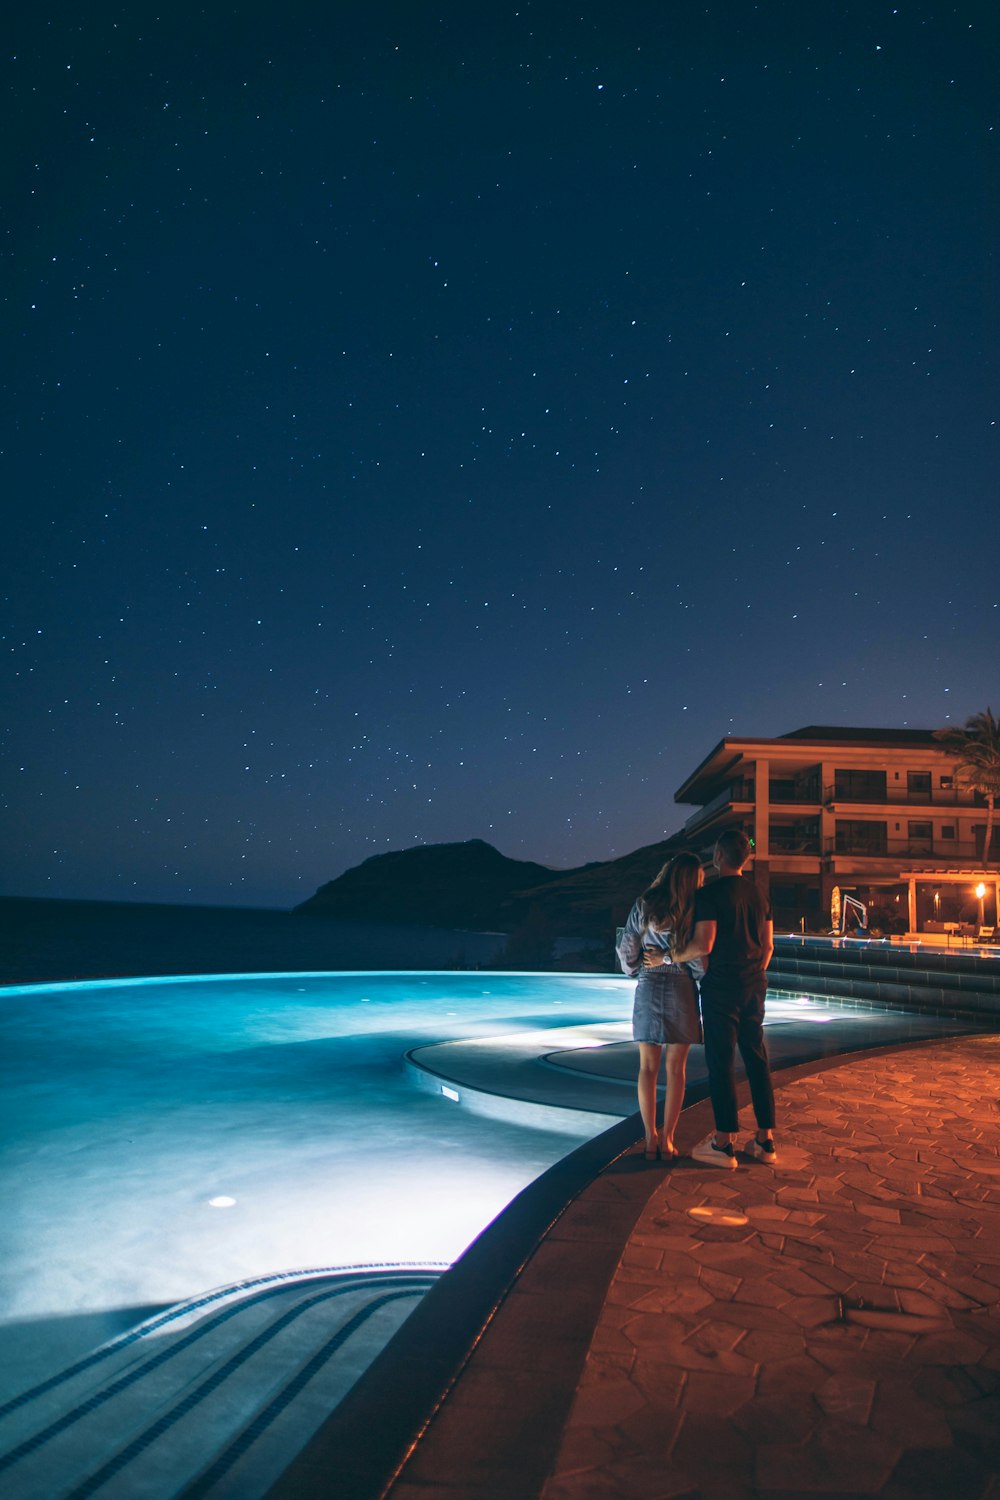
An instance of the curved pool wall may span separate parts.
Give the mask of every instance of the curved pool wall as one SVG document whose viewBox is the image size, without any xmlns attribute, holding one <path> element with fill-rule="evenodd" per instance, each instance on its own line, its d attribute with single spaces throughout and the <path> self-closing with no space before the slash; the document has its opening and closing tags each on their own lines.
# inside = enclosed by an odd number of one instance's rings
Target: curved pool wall
<svg viewBox="0 0 1000 1500">
<path fill-rule="evenodd" d="M 454 1262 L 470 1243 L 509 1241 L 515 1261 L 523 1238 L 524 1193 L 531 1183 L 532 1221 L 556 1216 L 582 1169 L 634 1132 L 634 1051 L 627 1039 L 632 983 L 608 976 L 407 973 L 277 974 L 17 987 L 0 991 L 5 1151 L 0 1170 L 5 1360 L 0 1376 L 0 1399 L 24 1391 L 143 1321 L 156 1335 L 168 1309 L 228 1283 L 231 1290 L 299 1270 Z M 769 1038 L 778 1063 L 928 1035 L 945 1028 L 926 1016 L 861 1014 L 858 1008 L 792 994 L 770 999 Z M 424 1074 L 424 1088 L 414 1088 L 405 1057 Z M 694 1052 L 691 1092 L 700 1091 Z M 479 1070 L 470 1086 L 470 1056 Z"/>
</svg>

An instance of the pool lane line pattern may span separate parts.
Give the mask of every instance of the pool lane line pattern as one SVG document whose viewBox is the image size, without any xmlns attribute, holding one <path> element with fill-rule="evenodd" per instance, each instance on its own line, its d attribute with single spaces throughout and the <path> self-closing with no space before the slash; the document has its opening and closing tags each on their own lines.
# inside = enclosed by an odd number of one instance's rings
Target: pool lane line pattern
<svg viewBox="0 0 1000 1500">
<path fill-rule="evenodd" d="M 273 1288 L 275 1292 L 286 1290 L 288 1284 L 327 1277 L 365 1278 L 365 1273 L 396 1273 L 417 1274 L 424 1272 L 435 1278 L 450 1267 L 448 1262 L 376 1262 L 292 1270 L 269 1274 L 226 1285 L 192 1299 L 176 1304 L 111 1340 L 72 1365 L 0 1405 L 0 1420 L 112 1357 L 125 1348 L 161 1331 L 173 1323 L 215 1303 L 261 1287 Z M 257 1299 L 246 1299 L 238 1305 L 244 1308 Z M 0 1473 L 4 1456 L 0 1455 Z"/>
<path fill-rule="evenodd" d="M 68 1493 L 66 1500 L 82 1500 L 95 1493 L 219 1388 L 225 1381 L 291 1323 L 314 1307 L 344 1293 L 338 1289 L 320 1293 L 287 1313 L 228 1359 L 223 1365 L 86 1480 Z M 193 1493 L 206 1493 L 280 1414 L 302 1387 L 371 1316 L 382 1307 L 429 1289 L 426 1283 L 379 1296 L 356 1313 L 303 1368 L 301 1382 L 294 1381 L 245 1429 L 244 1441 L 236 1440 L 214 1463 L 205 1482 L 195 1481 Z"/>
<path fill-rule="evenodd" d="M 297 1377 L 252 1420 L 253 1436 L 240 1448 L 239 1442 L 229 1445 L 227 1468 L 239 1458 L 246 1447 L 268 1427 L 306 1383 L 379 1308 L 405 1298 L 422 1297 L 435 1284 L 441 1270 L 425 1269 L 418 1271 L 392 1270 L 376 1276 L 306 1274 L 285 1273 L 281 1278 L 256 1278 L 249 1286 L 264 1280 L 271 1284 L 251 1297 L 242 1297 L 214 1317 L 202 1321 L 170 1347 L 148 1358 L 101 1390 L 81 1402 L 0 1456 L 0 1473 L 4 1473 L 122 1393 L 133 1388 L 225 1324 L 252 1308 L 294 1291 L 296 1282 L 336 1280 L 336 1284 L 298 1303 L 230 1356 L 223 1365 L 78 1487 L 68 1493 L 73 1497 L 92 1494 L 155 1440 L 205 1400 L 235 1372 L 290 1325 L 320 1303 L 368 1289 L 378 1292 L 305 1365 Z M 240 1283 L 169 1311 L 116 1340 L 63 1375 L 25 1394 L 29 1398 L 41 1394 L 71 1375 L 82 1372 L 177 1319 L 239 1290 Z M 21 1402 L 9 1402 L 7 1412 Z"/>
</svg>

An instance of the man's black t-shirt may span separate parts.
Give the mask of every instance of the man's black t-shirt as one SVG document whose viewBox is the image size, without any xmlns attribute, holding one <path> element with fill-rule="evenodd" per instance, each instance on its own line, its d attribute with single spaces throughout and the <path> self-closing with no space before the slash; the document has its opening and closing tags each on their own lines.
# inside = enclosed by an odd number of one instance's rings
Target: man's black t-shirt
<svg viewBox="0 0 1000 1500">
<path fill-rule="evenodd" d="M 708 961 L 708 971 L 702 983 L 702 989 L 741 984 L 763 976 L 766 947 L 766 925 L 771 919 L 771 907 L 753 882 L 740 876 L 721 876 L 695 893 L 694 921 L 711 920 L 717 924 L 716 939 Z"/>
</svg>

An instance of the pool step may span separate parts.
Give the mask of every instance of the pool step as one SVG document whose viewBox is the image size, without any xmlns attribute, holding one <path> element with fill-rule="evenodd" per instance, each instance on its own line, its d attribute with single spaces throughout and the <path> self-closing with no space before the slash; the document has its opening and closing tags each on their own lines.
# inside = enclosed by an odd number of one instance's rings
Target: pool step
<svg viewBox="0 0 1000 1500">
<path fill-rule="evenodd" d="M 270 1486 L 434 1283 L 443 1267 L 422 1265 L 292 1273 L 258 1279 L 194 1299 L 150 1320 L 0 1408 L 0 1490 L 12 1500 L 76 1500 L 95 1494 L 105 1500 L 164 1500 L 181 1495 L 219 1500 L 257 1500 Z"/>
</svg>

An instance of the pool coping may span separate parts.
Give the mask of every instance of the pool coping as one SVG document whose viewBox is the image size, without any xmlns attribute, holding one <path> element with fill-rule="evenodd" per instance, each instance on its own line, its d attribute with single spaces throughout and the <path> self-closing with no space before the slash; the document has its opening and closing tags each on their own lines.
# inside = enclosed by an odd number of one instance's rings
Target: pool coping
<svg viewBox="0 0 1000 1500">
<path fill-rule="evenodd" d="M 556 1292 L 545 1300 L 549 1322 L 543 1373 L 526 1370 L 527 1382 L 511 1381 L 510 1399 L 529 1402 L 519 1448 L 527 1496 L 538 1493 L 553 1463 L 608 1285 L 637 1220 L 660 1181 L 660 1173 L 629 1152 L 641 1135 L 641 1120 L 636 1112 L 574 1150 L 521 1191 L 430 1290 L 350 1392 L 266 1493 L 265 1500 L 321 1500 L 335 1481 L 338 1500 L 384 1500 L 435 1417 L 460 1380 L 471 1357 L 536 1252 L 550 1238 L 561 1258 Z M 864 1048 L 774 1068 L 784 1083 L 842 1066 L 853 1057 L 889 1055 L 908 1048 L 938 1045 L 945 1036 Z M 598 1177 L 620 1162 L 613 1193 L 601 1197 L 598 1214 L 582 1212 L 561 1238 L 558 1227 Z M 707 1083 L 692 1086 L 684 1115 L 696 1130 L 711 1128 Z M 738 1088 L 741 1107 L 749 1100 L 745 1083 Z"/>
</svg>

